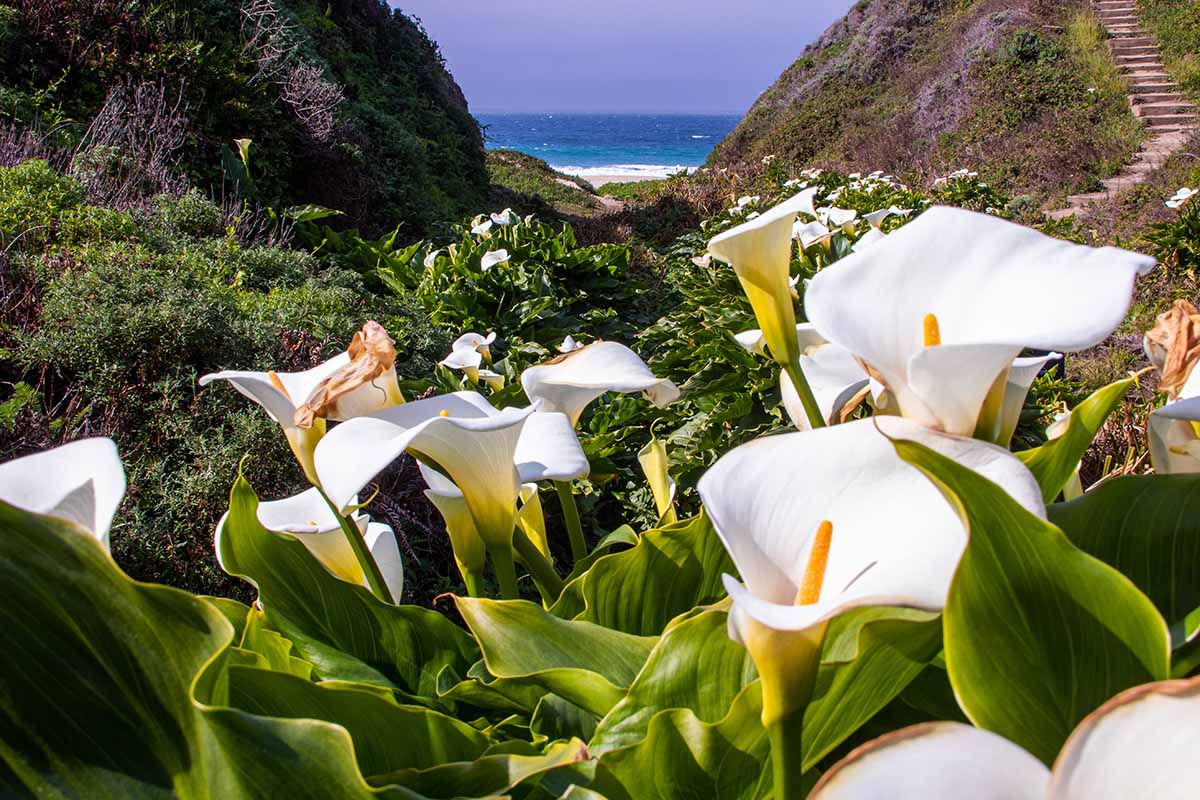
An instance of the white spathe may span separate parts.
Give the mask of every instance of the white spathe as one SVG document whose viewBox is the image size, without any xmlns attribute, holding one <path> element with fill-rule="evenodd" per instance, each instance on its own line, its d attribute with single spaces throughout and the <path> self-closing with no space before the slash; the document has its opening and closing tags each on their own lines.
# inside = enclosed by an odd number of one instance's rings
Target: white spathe
<svg viewBox="0 0 1200 800">
<path fill-rule="evenodd" d="M 905 416 L 950 433 L 969 435 L 974 431 L 983 403 L 995 382 L 1025 347 L 1070 352 L 1090 347 L 1106 338 L 1125 317 L 1136 277 L 1154 266 L 1153 258 L 1114 248 L 1092 248 L 1065 242 L 992 216 L 937 206 L 874 245 L 849 256 L 816 275 L 805 297 L 807 316 L 829 340 L 848 349 L 877 372 Z M 937 317 L 941 345 L 925 347 L 924 331 L 927 315 Z"/>
<path fill-rule="evenodd" d="M 1152 463 L 1157 474 L 1189 474 L 1200 473 L 1200 436 L 1197 431 L 1197 426 L 1200 422 L 1200 370 L 1194 370 L 1181 390 L 1179 399 L 1152 412 L 1147 423 L 1147 435 Z"/>
<path fill-rule="evenodd" d="M 23 510 L 64 519 L 77 524 L 89 531 L 108 550 L 111 524 L 125 494 L 127 478 L 115 443 L 108 438 L 91 438 L 81 440 L 12 460 L 0 464 L 0 500 Z"/>
<path fill-rule="evenodd" d="M 424 493 L 443 517 L 456 561 L 464 578 L 471 574 L 477 574 L 483 570 L 486 560 L 486 546 L 478 531 L 463 494 L 454 482 L 436 470 L 424 464 L 418 464 L 421 474 L 429 488 Z"/>
<path fill-rule="evenodd" d="M 1146 684 L 1121 693 L 1085 718 L 1067 740 L 1051 771 L 1021 748 L 999 736 L 961 723 L 933 722 L 902 729 L 863 745 L 830 769 L 810 794 L 810 800 L 957 800 L 968 797 L 978 800 L 1129 800 L 1133 798 L 1182 798 L 1195 796 L 1194 746 L 1200 739 L 1200 678 Z"/>
<path fill-rule="evenodd" d="M 569 480 L 587 475 L 588 463 L 569 420 L 561 414 L 538 412 L 536 406 L 497 410 L 476 392 L 459 392 L 398 406 L 336 426 L 317 446 L 314 462 L 322 485 L 334 503 L 343 507 L 379 472 L 408 449 L 437 464 L 462 492 L 481 536 L 494 543 L 509 541 L 513 528 L 516 503 L 521 483 L 545 480 Z"/>
<path fill-rule="evenodd" d="M 679 398 L 679 390 L 671 381 L 655 376 L 641 358 L 629 348 L 616 342 L 598 341 L 579 349 L 559 356 L 549 362 L 526 369 L 521 376 L 522 385 L 531 402 L 539 403 L 542 410 L 564 413 L 574 426 L 588 405 L 607 392 L 629 393 L 640 392 L 657 407 L 664 407 Z"/>
<path fill-rule="evenodd" d="M 802 339 L 802 352 L 809 351 L 800 357 L 800 367 L 813 393 L 826 424 L 832 425 L 838 422 L 844 409 L 862 400 L 867 393 L 871 378 L 851 353 L 838 345 L 826 344 L 805 346 Z M 781 372 L 780 385 L 783 402 L 790 419 L 798 430 L 807 430 L 811 427 L 802 403 L 794 385 L 786 373 Z"/>
<path fill-rule="evenodd" d="M 827 244 L 831 240 L 833 233 L 826 225 L 819 221 L 805 222 L 794 222 L 792 235 L 800 244 L 803 250 L 807 250 L 815 246 Z"/>
<path fill-rule="evenodd" d="M 273 532 L 291 535 L 305 546 L 322 565 L 338 578 L 357 585 L 366 585 L 366 579 L 337 517 L 326 502 L 319 489 L 314 487 L 300 494 L 279 500 L 260 502 L 256 513 L 262 527 Z M 404 579 L 403 563 L 392 529 L 386 525 L 374 522 L 365 514 L 356 512 L 351 515 L 359 534 L 376 560 L 393 600 L 398 601 L 403 591 Z M 222 539 L 226 519 L 222 518 L 218 526 L 216 551 L 220 561 Z"/>
<path fill-rule="evenodd" d="M 810 187 L 753 220 L 734 227 L 709 241 L 708 249 L 712 256 L 732 266 L 751 305 L 774 358 L 781 363 L 792 363 L 796 355 L 791 349 L 791 333 L 796 323 L 792 294 L 789 286 L 793 227 L 798 213 L 812 213 L 812 202 L 817 190 Z"/>
<path fill-rule="evenodd" d="M 1053 352 L 1042 356 L 1024 357 L 1015 359 L 1010 367 L 1005 383 L 998 423 L 998 432 L 993 441 L 1003 446 L 1009 445 L 1019 423 L 1021 413 L 1030 390 L 1035 380 L 1048 363 L 1062 358 L 1062 354 Z"/>
<path fill-rule="evenodd" d="M 257 515 L 261 525 L 272 532 L 290 535 L 302 543 L 323 566 L 338 578 L 357 585 L 367 586 L 366 578 L 335 516 L 317 489 L 313 488 L 301 494 L 280 500 L 259 503 Z M 356 512 L 352 515 L 354 523 L 380 569 L 393 600 L 398 602 L 404 587 L 403 561 L 392 530 L 389 526 L 371 521 L 369 516 Z M 220 563 L 227 513 L 218 524 L 216 539 L 216 552 Z"/>
<path fill-rule="evenodd" d="M 576 340 L 573 336 L 567 335 L 562 342 L 557 348 L 558 352 L 563 354 L 575 352 L 577 350 L 582 349 L 584 345 Z"/>
<path fill-rule="evenodd" d="M 451 348 L 452 352 L 462 349 L 475 350 L 485 356 L 490 356 L 490 347 L 497 341 L 497 333 L 493 331 L 485 335 L 473 332 L 469 332 L 462 335 L 456 339 Z"/>
<path fill-rule="evenodd" d="M 423 261 L 423 265 L 426 270 L 433 269 L 438 259 L 441 255 L 443 251 L 440 249 L 435 249 L 426 255 Z"/>
<path fill-rule="evenodd" d="M 874 245 L 886 238 L 886 234 L 876 227 L 872 227 L 858 239 L 851 248 L 853 252 L 858 252 Z"/>
<path fill-rule="evenodd" d="M 1030 471 L 1007 450 L 980 441 L 944 435 L 897 417 L 879 417 L 816 430 L 768 437 L 737 448 L 718 460 L 699 481 L 698 491 L 715 528 L 746 584 L 726 575 L 725 585 L 733 601 L 729 633 L 743 643 L 744 631 L 756 624 L 769 630 L 798 632 L 811 629 L 847 610 L 861 606 L 888 605 L 938 610 L 944 606 L 950 583 L 968 539 L 962 520 L 930 480 L 899 457 L 890 438 L 916 441 L 995 482 L 1032 513 L 1045 517 L 1040 488 Z M 832 523 L 832 540 L 820 600 L 813 605 L 795 606 L 815 535 L 824 520 Z"/>
<path fill-rule="evenodd" d="M 490 219 L 484 219 L 476 224 L 471 230 L 472 235 L 480 236 L 489 234 L 495 223 Z"/>
<path fill-rule="evenodd" d="M 912 213 L 912 209 L 903 209 L 893 205 L 888 208 L 877 210 L 867 214 L 863 217 L 873 228 L 877 229 L 881 227 L 885 220 L 891 216 L 896 216 L 907 217 Z"/>
<path fill-rule="evenodd" d="M 505 208 L 502 212 L 496 213 L 491 213 L 490 218 L 491 222 L 499 226 L 508 226 L 512 224 L 513 220 L 513 212 L 511 208 Z"/>
<path fill-rule="evenodd" d="M 496 251 L 491 251 L 485 254 L 481 260 L 481 270 L 486 272 L 494 267 L 507 262 L 510 260 L 510 255 L 506 249 L 501 249 Z"/>
</svg>

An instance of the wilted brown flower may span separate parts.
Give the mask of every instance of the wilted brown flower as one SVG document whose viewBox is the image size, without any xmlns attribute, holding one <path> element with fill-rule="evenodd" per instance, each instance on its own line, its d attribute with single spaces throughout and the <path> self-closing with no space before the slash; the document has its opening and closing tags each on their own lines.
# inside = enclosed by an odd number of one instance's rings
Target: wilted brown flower
<svg viewBox="0 0 1200 800">
<path fill-rule="evenodd" d="M 355 334 L 347 352 L 351 361 L 317 385 L 307 400 L 296 410 L 294 420 L 298 427 L 311 428 L 317 418 L 343 419 L 368 413 L 401 402 L 393 371 L 396 358 L 395 343 L 382 325 L 370 320 Z M 377 384 L 377 380 L 386 376 L 385 381 Z"/>
<path fill-rule="evenodd" d="M 1200 312 L 1195 305 L 1186 300 L 1177 300 L 1170 310 L 1158 316 L 1155 327 L 1144 336 L 1144 350 L 1161 376 L 1160 389 L 1173 400 L 1177 399 L 1200 357 Z"/>
</svg>

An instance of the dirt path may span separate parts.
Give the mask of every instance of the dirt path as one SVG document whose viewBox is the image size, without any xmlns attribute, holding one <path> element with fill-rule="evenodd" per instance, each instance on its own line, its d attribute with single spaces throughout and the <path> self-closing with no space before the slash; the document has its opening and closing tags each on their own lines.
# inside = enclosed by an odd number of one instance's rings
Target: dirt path
<svg viewBox="0 0 1200 800">
<path fill-rule="evenodd" d="M 1133 161 L 1119 174 L 1103 181 L 1104 191 L 1069 196 L 1067 207 L 1047 212 L 1048 218 L 1059 219 L 1075 214 L 1084 215 L 1093 203 L 1104 200 L 1144 182 L 1149 174 L 1186 143 L 1197 128 L 1197 111 L 1164 68 L 1156 39 L 1141 29 L 1137 14 L 1136 0 L 1092 0 L 1097 14 L 1111 35 L 1110 44 L 1116 62 L 1129 81 L 1129 98 L 1135 115 L 1144 122 L 1149 136 Z"/>
</svg>

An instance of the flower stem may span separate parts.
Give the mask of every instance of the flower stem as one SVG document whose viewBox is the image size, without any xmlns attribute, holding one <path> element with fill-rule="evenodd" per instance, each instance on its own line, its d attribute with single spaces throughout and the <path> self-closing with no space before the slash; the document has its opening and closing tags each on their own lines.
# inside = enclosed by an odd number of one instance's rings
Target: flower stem
<svg viewBox="0 0 1200 800">
<path fill-rule="evenodd" d="M 551 562 L 542 553 L 524 532 L 518 528 L 514 533 L 513 546 L 522 562 L 532 575 L 544 599 L 548 604 L 554 602 L 561 594 L 564 584 Z"/>
<path fill-rule="evenodd" d="M 564 481 L 556 481 L 555 485 L 562 508 L 570 542 L 573 561 L 577 562 L 588 556 L 588 550 L 571 484 Z"/>
<path fill-rule="evenodd" d="M 812 429 L 818 429 L 826 426 L 826 422 L 822 415 L 815 397 L 799 365 L 798 359 L 782 366 L 789 377 L 800 399 Z"/>
<path fill-rule="evenodd" d="M 366 578 L 369 588 L 376 597 L 386 603 L 394 604 L 394 600 L 379 567 L 367 546 L 357 525 L 349 516 L 341 514 L 339 509 L 332 503 L 322 490 L 322 496 L 339 521 L 340 526 L 354 554 L 356 559 Z"/>
<path fill-rule="evenodd" d="M 485 597 L 485 585 L 483 576 L 480 572 L 472 571 L 465 571 L 463 576 L 468 595 L 474 598 Z"/>
<path fill-rule="evenodd" d="M 803 709 L 784 716 L 768 728 L 768 737 L 770 744 L 773 775 L 772 800 L 800 800 L 805 797 L 805 789 L 801 768 L 803 756 L 802 745 Z"/>
<path fill-rule="evenodd" d="M 502 546 L 490 547 L 488 549 L 500 588 L 501 598 L 506 599 L 519 599 L 519 594 L 512 546 L 507 544 Z"/>
</svg>

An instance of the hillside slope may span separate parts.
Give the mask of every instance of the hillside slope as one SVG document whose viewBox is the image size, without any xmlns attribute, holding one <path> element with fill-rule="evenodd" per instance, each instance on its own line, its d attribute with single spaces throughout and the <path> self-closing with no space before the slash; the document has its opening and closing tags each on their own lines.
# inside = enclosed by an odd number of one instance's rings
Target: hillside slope
<svg viewBox="0 0 1200 800">
<path fill-rule="evenodd" d="M 926 178 L 967 166 L 1010 193 L 1031 195 L 1040 202 L 1096 187 L 1100 178 L 1111 175 L 1135 153 L 1143 133 L 1127 107 L 1123 81 L 1108 52 L 1103 32 L 1085 0 L 861 0 L 848 15 L 825 32 L 755 104 L 736 130 L 716 149 L 709 163 L 716 166 L 746 165 L 773 154 L 790 166 L 824 165 L 854 169 L 879 169 Z"/>
<path fill-rule="evenodd" d="M 389 229 L 402 220 L 411 234 L 419 235 L 432 225 L 475 210 L 486 196 L 487 184 L 482 138 L 461 91 L 445 68 L 439 52 L 416 22 L 376 0 L 0 0 L 0 153 L 7 164 L 34 155 L 75 161 L 71 171 L 95 185 L 133 176 L 128 195 L 140 197 L 160 189 L 177 189 L 180 177 L 216 197 L 230 195 L 238 161 L 232 150 L 234 139 L 249 139 L 253 200 L 265 205 L 321 204 L 347 213 L 346 223 L 374 231 Z"/>
</svg>

